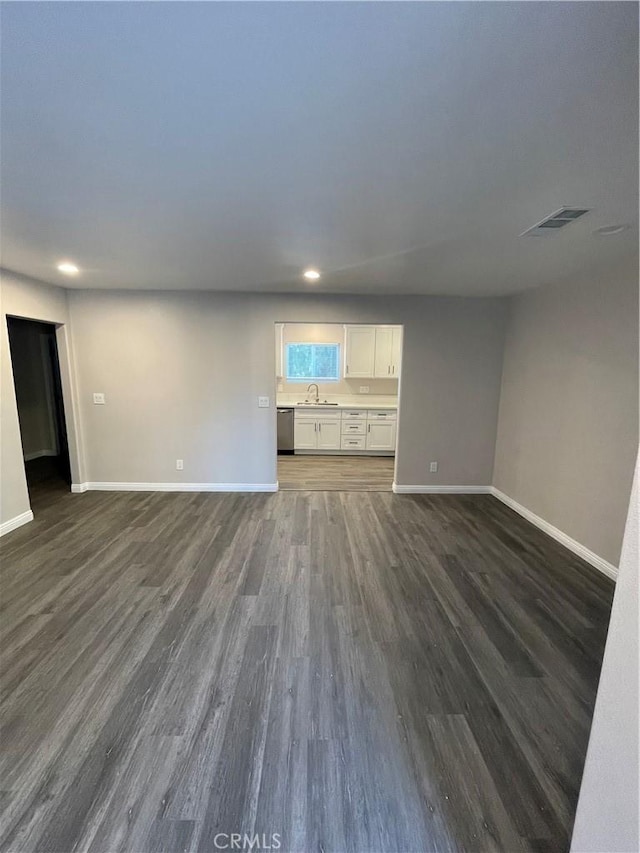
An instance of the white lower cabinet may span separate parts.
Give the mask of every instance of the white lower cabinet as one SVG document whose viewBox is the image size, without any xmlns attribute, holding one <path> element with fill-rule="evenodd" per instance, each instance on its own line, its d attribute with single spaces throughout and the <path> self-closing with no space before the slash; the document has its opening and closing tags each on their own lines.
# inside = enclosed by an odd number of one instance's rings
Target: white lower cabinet
<svg viewBox="0 0 640 853">
<path fill-rule="evenodd" d="M 391 451 L 395 450 L 396 429 L 396 421 L 374 420 L 369 420 L 367 424 L 366 445 L 366 449 L 374 451 Z"/>
<path fill-rule="evenodd" d="M 341 421 L 332 419 L 319 419 L 317 423 L 318 424 L 317 443 L 317 449 L 322 450 L 336 450 L 341 449 L 341 435 L 340 431 L 341 425 Z"/>
<path fill-rule="evenodd" d="M 316 449 L 317 445 L 317 424 L 315 420 L 307 419 L 301 419 L 295 416 L 294 425 L 294 449 Z"/>
<path fill-rule="evenodd" d="M 322 415 L 305 410 L 304 412 L 295 412 L 294 419 L 294 450 L 341 450 L 341 420 L 340 413 L 335 411 Z"/>
<path fill-rule="evenodd" d="M 301 451 L 366 451 L 370 453 L 386 453 L 395 451 L 397 414 L 395 410 L 350 410 L 322 412 L 305 409 L 294 413 L 294 449 Z"/>
</svg>

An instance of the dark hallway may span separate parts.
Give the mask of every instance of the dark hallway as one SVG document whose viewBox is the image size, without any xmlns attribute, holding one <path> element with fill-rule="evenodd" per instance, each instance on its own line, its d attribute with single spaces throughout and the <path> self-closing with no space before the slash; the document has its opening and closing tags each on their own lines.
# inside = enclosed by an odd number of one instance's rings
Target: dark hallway
<svg viewBox="0 0 640 853">
<path fill-rule="evenodd" d="M 69 492 L 71 480 L 68 447 L 55 327 L 51 324 L 9 317 L 7 322 L 25 469 L 31 504 L 34 511 Z"/>
</svg>

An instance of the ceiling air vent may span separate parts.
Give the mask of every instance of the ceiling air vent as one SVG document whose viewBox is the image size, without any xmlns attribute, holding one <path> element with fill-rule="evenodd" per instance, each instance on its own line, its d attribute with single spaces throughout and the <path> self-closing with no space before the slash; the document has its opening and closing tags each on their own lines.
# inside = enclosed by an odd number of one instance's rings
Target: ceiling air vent
<svg viewBox="0 0 640 853">
<path fill-rule="evenodd" d="M 524 231 L 520 236 L 532 234 L 547 234 L 562 228 L 579 218 L 588 213 L 590 209 L 566 207 L 564 207 L 557 211 L 530 228 Z"/>
</svg>

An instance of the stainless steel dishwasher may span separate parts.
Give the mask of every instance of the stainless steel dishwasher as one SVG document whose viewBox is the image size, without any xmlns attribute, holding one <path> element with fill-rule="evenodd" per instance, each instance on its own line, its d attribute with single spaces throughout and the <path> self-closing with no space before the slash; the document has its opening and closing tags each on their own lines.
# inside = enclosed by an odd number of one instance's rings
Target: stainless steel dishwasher
<svg viewBox="0 0 640 853">
<path fill-rule="evenodd" d="M 277 409 L 277 448 L 278 454 L 294 454 L 294 408 L 284 407 Z"/>
</svg>

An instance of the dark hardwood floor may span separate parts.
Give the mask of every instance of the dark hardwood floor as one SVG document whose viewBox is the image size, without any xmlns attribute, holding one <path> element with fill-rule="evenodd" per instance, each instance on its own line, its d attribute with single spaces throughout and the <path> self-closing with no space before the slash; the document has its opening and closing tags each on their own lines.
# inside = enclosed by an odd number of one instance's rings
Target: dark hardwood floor
<svg viewBox="0 0 640 853">
<path fill-rule="evenodd" d="M 214 851 L 230 844 L 230 833 L 266 835 L 258 841 L 289 851 L 566 851 L 581 777 L 613 590 L 611 582 L 489 496 L 396 496 L 388 493 L 286 492 L 270 495 L 92 493 L 40 495 L 34 522 L 2 538 L 1 682 L 2 688 L 2 851 L 94 851 Z"/>
</svg>

